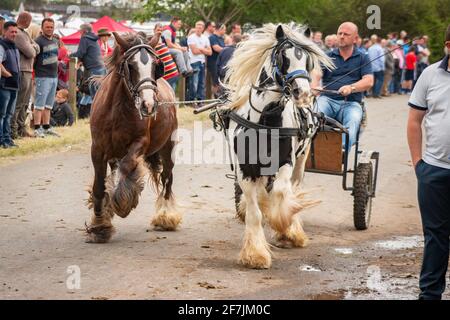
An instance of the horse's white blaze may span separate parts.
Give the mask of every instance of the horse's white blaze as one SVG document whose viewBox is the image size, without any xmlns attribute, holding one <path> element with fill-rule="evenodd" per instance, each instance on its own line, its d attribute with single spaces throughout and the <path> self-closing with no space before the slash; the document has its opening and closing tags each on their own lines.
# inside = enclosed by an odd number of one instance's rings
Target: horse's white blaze
<svg viewBox="0 0 450 320">
<path fill-rule="evenodd" d="M 139 81 L 143 80 L 143 79 L 152 77 L 152 65 L 153 57 L 146 52 L 148 56 L 148 61 L 145 65 L 141 60 L 141 52 L 138 52 L 134 57 L 134 61 L 138 67 L 138 71 Z M 140 97 L 144 102 L 147 108 L 153 107 L 154 103 L 154 90 L 150 89 L 143 89 L 140 93 Z M 144 86 L 149 84 L 148 83 L 144 83 Z"/>
</svg>

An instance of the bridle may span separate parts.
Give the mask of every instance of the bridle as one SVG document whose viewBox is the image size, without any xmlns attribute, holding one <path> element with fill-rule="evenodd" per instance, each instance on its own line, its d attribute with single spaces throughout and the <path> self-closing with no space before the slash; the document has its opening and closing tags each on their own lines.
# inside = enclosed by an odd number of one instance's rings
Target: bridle
<svg viewBox="0 0 450 320">
<path fill-rule="evenodd" d="M 152 47 L 146 44 L 139 44 L 132 47 L 125 52 L 123 59 L 118 69 L 118 74 L 122 79 L 125 85 L 125 87 L 129 96 L 135 103 L 137 108 L 140 110 L 141 103 L 140 92 L 146 89 L 150 89 L 157 92 L 157 84 L 155 79 L 148 77 L 142 79 L 135 84 L 131 83 L 131 76 L 128 64 L 129 60 L 135 56 L 139 52 L 141 52 L 141 57 L 144 52 L 148 53 L 156 59 L 159 59 L 159 57 Z M 155 105 L 154 110 L 156 110 L 157 101 L 155 101 Z"/>
<path fill-rule="evenodd" d="M 252 90 L 263 91 L 269 91 L 283 94 L 283 100 L 289 100 L 293 89 L 292 83 L 297 79 L 305 79 L 311 82 L 311 78 L 308 70 L 298 69 L 286 74 L 282 74 L 283 60 L 283 52 L 288 45 L 296 48 L 299 50 L 303 49 L 303 46 L 294 40 L 288 38 L 284 38 L 278 42 L 276 46 L 273 49 L 271 56 L 272 76 L 277 85 L 275 88 L 265 87 L 263 82 L 258 86 L 252 85 L 249 94 L 249 102 L 252 109 L 259 113 L 262 112 L 254 107 L 251 101 Z M 308 60 L 307 67 L 311 67 L 311 62 Z M 306 58 L 310 59 L 310 57 Z"/>
</svg>

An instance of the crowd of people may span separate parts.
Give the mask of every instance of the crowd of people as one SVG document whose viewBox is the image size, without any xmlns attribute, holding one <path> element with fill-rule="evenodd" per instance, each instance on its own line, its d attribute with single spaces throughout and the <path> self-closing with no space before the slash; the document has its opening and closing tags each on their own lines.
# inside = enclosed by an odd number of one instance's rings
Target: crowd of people
<svg viewBox="0 0 450 320">
<path fill-rule="evenodd" d="M 67 104 L 69 83 L 69 62 L 71 57 L 78 57 L 77 74 L 77 111 L 79 119 L 89 117 L 91 105 L 97 89 L 95 85 L 87 80 L 92 76 L 106 75 L 105 59 L 114 52 L 109 43 L 112 33 L 106 29 L 100 29 L 96 34 L 89 23 L 80 26 L 81 39 L 76 52 L 70 53 L 59 37 L 54 33 L 55 23 L 50 17 L 42 21 L 40 33 L 34 38 L 27 32 L 32 19 L 28 12 L 21 12 L 16 22 L 1 22 L 2 36 L 0 43 L 0 60 L 2 68 L 0 87 L 0 120 L 1 148 L 17 148 L 15 140 L 24 137 L 35 137 L 58 136 L 53 127 L 59 125 L 71 125 L 75 116 L 72 110 Z M 179 17 L 173 17 L 169 25 L 156 24 L 154 31 L 161 34 L 160 41 L 155 49 L 164 65 L 164 77 L 175 90 L 181 76 L 186 79 L 186 100 L 199 102 L 193 104 L 194 108 L 201 107 L 206 97 L 206 86 L 210 83 L 212 93 L 216 96 L 221 95 L 221 83 L 225 76 L 227 63 L 232 56 L 236 45 L 246 38 L 239 23 L 233 23 L 229 29 L 227 25 L 221 23 L 198 21 L 180 40 L 178 36 L 184 24 Z M 359 51 L 370 59 L 374 83 L 373 88 L 364 95 L 378 98 L 395 93 L 399 94 L 410 93 L 416 80 L 429 62 L 428 37 L 424 35 L 410 41 L 406 32 L 388 34 L 385 39 L 374 35 L 369 38 L 358 38 L 356 45 Z M 312 40 L 327 53 L 337 49 L 337 35 L 328 35 L 322 40 L 322 32 L 318 31 L 311 35 Z M 150 39 L 152 35 L 142 34 L 145 38 Z"/>
<path fill-rule="evenodd" d="M 428 46 L 429 39 L 427 35 L 418 36 L 411 39 L 406 31 L 401 31 L 400 33 L 392 32 L 383 38 L 375 34 L 368 38 L 362 38 L 358 36 L 356 45 L 361 52 L 368 55 L 371 62 L 372 72 L 374 76 L 374 85 L 371 91 L 366 93 L 366 96 L 377 98 L 386 97 L 392 94 L 410 94 L 416 81 L 425 68 L 429 65 L 430 50 Z M 323 40 L 323 32 L 317 31 L 312 34 L 312 39 L 320 48 L 326 52 L 334 51 L 337 47 L 337 34 L 327 35 Z M 382 58 L 376 59 L 381 56 Z"/>
</svg>

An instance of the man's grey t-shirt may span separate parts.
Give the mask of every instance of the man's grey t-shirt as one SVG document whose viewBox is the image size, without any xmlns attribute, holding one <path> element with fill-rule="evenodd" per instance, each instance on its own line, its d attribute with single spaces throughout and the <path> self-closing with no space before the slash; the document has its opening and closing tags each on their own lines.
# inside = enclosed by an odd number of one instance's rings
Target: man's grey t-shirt
<svg viewBox="0 0 450 320">
<path fill-rule="evenodd" d="M 443 60 L 432 65 L 425 69 L 419 78 L 411 95 L 409 102 L 409 106 L 416 109 L 426 111 L 424 125 L 426 133 L 426 148 L 423 159 L 428 164 L 447 169 L 450 169 L 450 72 L 448 69 L 448 63 L 449 55 Z"/>
<path fill-rule="evenodd" d="M 34 68 L 35 68 L 35 76 L 39 78 L 57 78 L 58 74 L 58 44 L 56 39 L 49 39 L 42 35 L 35 40 L 40 48 L 40 53 L 36 56 Z"/>
</svg>

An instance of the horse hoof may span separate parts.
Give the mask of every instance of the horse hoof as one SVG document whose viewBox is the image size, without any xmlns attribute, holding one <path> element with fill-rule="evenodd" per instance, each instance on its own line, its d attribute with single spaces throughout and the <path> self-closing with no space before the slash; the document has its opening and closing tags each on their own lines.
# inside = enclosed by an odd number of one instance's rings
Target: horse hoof
<svg viewBox="0 0 450 320">
<path fill-rule="evenodd" d="M 151 223 L 156 231 L 175 231 L 182 220 L 181 215 L 175 213 L 171 214 L 165 214 L 159 215 L 154 218 Z"/>
<path fill-rule="evenodd" d="M 274 244 L 277 248 L 286 249 L 290 249 L 294 247 L 294 246 L 293 242 L 287 239 L 279 239 L 281 240 L 277 240 Z"/>
<path fill-rule="evenodd" d="M 251 253 L 243 251 L 241 251 L 239 262 L 244 266 L 248 268 L 255 269 L 268 269 L 270 268 L 272 263 L 271 259 L 271 255 L 269 251 L 257 252 L 253 252 Z"/>
<path fill-rule="evenodd" d="M 110 226 L 105 226 L 102 225 L 98 226 L 90 226 L 86 228 L 86 243 L 105 243 L 109 242 L 111 238 L 115 231 L 114 227 L 112 225 Z"/>
</svg>

